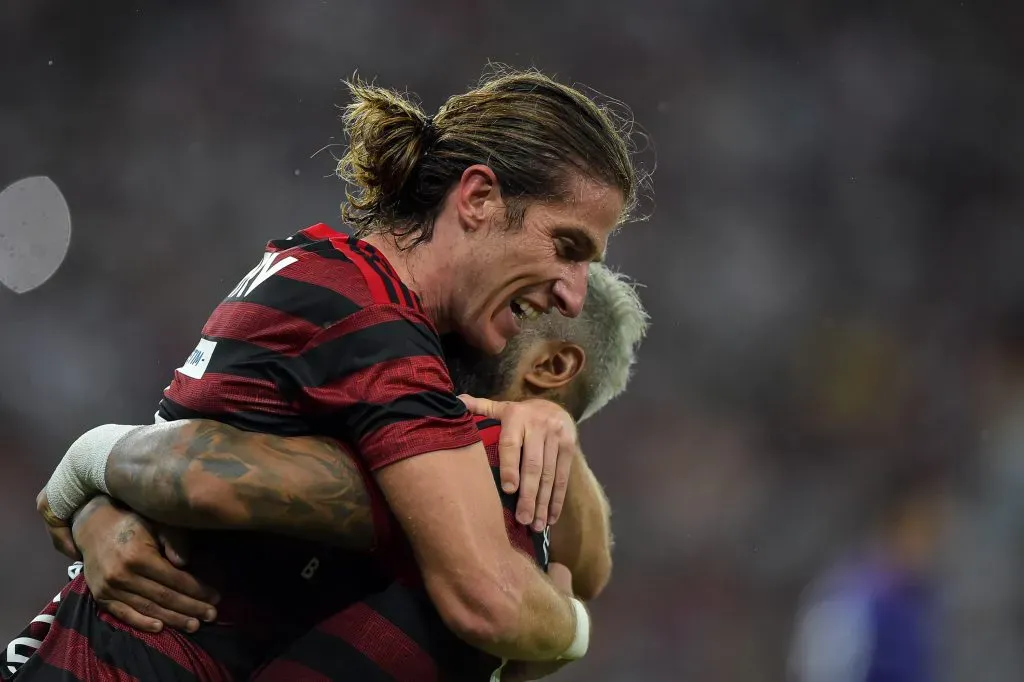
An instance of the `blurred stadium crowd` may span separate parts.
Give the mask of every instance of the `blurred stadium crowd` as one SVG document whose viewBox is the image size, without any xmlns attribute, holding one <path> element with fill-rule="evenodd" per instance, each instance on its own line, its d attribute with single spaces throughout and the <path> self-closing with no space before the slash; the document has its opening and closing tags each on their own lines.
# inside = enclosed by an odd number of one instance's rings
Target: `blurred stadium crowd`
<svg viewBox="0 0 1024 682">
<path fill-rule="evenodd" d="M 942 680 L 1023 680 L 1024 380 L 1024 128 L 1018 7 L 987 16 L 976 2 L 663 2 L 659 0 L 490 3 L 182 2 L 160 8 L 120 1 L 95 5 L 16 0 L 0 3 L 0 187 L 28 175 L 48 175 L 62 188 L 72 212 L 72 247 L 64 267 L 44 287 L 19 297 L 0 288 L 0 588 L 0 641 L 16 632 L 60 586 L 61 564 L 32 509 L 35 494 L 73 437 L 95 424 L 148 422 L 171 372 L 189 352 L 210 309 L 251 266 L 265 241 L 322 220 L 336 224 L 343 187 L 330 175 L 338 132 L 339 79 L 354 72 L 417 92 L 430 109 L 477 77 L 487 58 L 538 67 L 628 102 L 654 146 L 641 155 L 656 171 L 649 221 L 628 226 L 611 242 L 610 262 L 639 279 L 654 323 L 630 392 L 584 428 L 584 447 L 612 500 L 617 543 L 614 583 L 596 605 L 596 649 L 560 680 L 781 682 L 799 593 L 824 566 L 860 542 L 879 492 L 896 468 L 947 466 L 954 472 L 953 514 L 939 564 Z"/>
</svg>

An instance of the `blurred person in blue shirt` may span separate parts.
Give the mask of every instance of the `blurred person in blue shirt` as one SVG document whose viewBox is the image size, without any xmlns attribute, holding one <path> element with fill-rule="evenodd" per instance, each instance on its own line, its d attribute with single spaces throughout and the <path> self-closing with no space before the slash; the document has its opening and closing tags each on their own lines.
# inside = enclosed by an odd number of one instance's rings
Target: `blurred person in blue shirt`
<svg viewBox="0 0 1024 682">
<path fill-rule="evenodd" d="M 948 478 L 943 468 L 929 464 L 915 466 L 891 477 L 875 507 L 878 515 L 871 527 L 868 544 L 831 567 L 805 591 L 798 615 L 789 663 L 789 678 L 794 682 L 934 682 L 937 630 L 935 620 L 937 608 L 933 574 L 947 523 L 949 494 Z"/>
</svg>

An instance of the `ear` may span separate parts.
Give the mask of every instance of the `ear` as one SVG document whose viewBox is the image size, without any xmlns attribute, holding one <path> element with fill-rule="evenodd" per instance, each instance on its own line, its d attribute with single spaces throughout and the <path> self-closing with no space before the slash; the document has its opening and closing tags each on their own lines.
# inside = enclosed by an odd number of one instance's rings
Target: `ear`
<svg viewBox="0 0 1024 682">
<path fill-rule="evenodd" d="M 585 353 L 580 346 L 563 341 L 545 343 L 543 350 L 538 353 L 524 378 L 525 383 L 536 392 L 549 391 L 561 389 L 567 386 L 577 377 L 584 367 L 586 358 Z"/>
<path fill-rule="evenodd" d="M 469 231 L 477 231 L 487 226 L 494 210 L 502 205 L 499 185 L 495 174 L 491 168 L 482 164 L 476 164 L 465 169 L 453 193 L 456 210 L 462 227 Z"/>
</svg>

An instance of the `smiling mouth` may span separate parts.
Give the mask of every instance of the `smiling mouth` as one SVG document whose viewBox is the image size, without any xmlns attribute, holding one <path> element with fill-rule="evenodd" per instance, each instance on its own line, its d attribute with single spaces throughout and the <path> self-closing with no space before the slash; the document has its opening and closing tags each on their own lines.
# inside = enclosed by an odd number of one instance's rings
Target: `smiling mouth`
<svg viewBox="0 0 1024 682">
<path fill-rule="evenodd" d="M 515 298 L 510 303 L 510 307 L 514 315 L 521 320 L 533 320 L 539 318 L 543 313 L 523 298 Z"/>
</svg>

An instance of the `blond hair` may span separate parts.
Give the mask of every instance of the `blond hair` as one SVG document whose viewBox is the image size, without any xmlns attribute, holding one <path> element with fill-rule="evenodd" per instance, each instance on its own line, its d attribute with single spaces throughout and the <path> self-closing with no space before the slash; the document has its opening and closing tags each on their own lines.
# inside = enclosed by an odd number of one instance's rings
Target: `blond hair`
<svg viewBox="0 0 1024 682">
<path fill-rule="evenodd" d="M 357 236 L 381 232 L 410 237 L 413 244 L 431 240 L 434 222 L 447 194 L 468 166 L 484 163 L 494 171 L 510 213 L 509 224 L 521 223 L 527 199 L 559 199 L 566 195 L 573 172 L 621 191 L 625 200 L 624 220 L 636 205 L 638 176 L 631 159 L 629 116 L 617 115 L 610 105 L 600 105 L 577 89 L 557 82 L 535 70 L 518 71 L 505 67 L 492 67 L 475 88 L 451 98 L 430 118 L 408 96 L 355 79 L 347 83 L 354 101 L 345 108 L 343 120 L 349 148 L 337 166 L 337 174 L 351 185 L 342 210 L 345 221 L 354 227 Z"/>
</svg>

